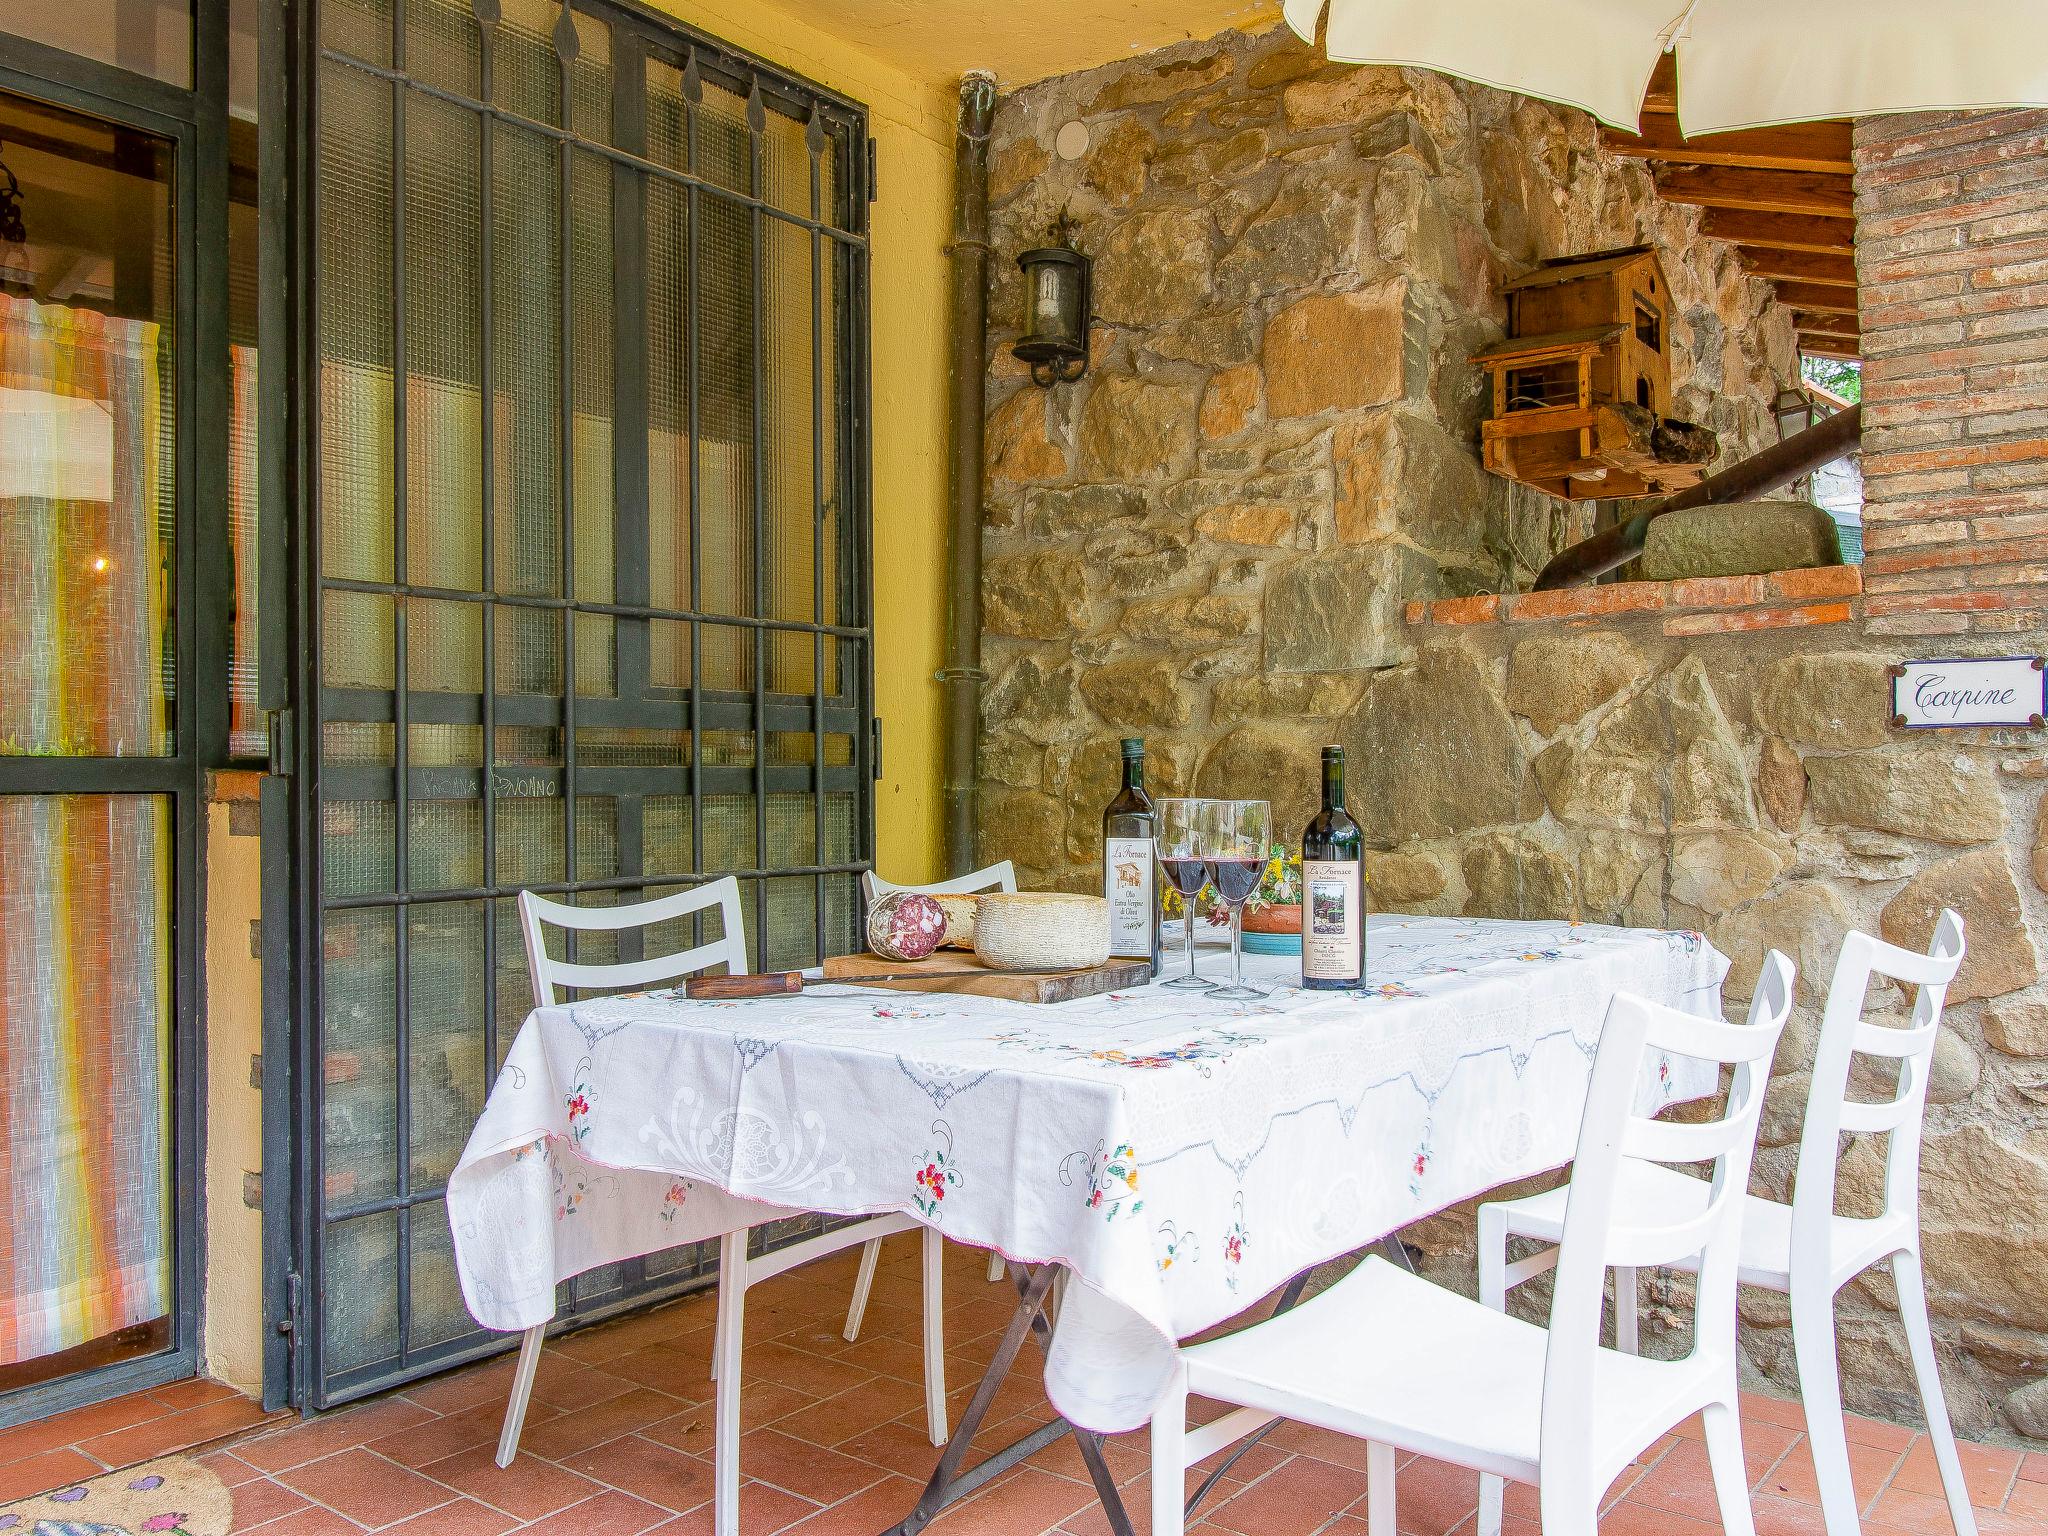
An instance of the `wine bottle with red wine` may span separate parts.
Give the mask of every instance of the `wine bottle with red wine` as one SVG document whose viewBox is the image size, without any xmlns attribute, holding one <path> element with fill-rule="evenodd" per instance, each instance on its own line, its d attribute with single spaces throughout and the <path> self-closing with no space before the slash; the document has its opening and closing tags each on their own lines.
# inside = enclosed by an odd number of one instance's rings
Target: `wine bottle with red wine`
<svg viewBox="0 0 2048 1536">
<path fill-rule="evenodd" d="M 1365 950 L 1362 831 L 1345 809 L 1343 749 L 1327 745 L 1322 751 L 1322 806 L 1303 833 L 1303 906 L 1302 947 L 1304 988 L 1333 990 L 1355 988 L 1363 982 Z"/>
<path fill-rule="evenodd" d="M 1144 789 L 1144 742 L 1136 737 L 1121 741 L 1122 785 L 1103 815 L 1102 891 L 1111 909 L 1111 956 L 1146 959 L 1156 977 L 1160 959 L 1158 901 L 1154 885 L 1154 841 L 1156 818 L 1153 802 Z"/>
</svg>

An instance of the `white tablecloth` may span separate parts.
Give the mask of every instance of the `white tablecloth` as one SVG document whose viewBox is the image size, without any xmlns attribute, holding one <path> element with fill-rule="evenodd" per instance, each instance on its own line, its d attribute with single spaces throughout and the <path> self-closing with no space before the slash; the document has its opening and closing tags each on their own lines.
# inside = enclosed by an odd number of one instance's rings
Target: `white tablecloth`
<svg viewBox="0 0 2048 1536">
<path fill-rule="evenodd" d="M 458 1265 L 470 1311 L 486 1328 L 524 1330 L 553 1315 L 556 1283 L 586 1269 L 799 1210 L 845 1213 L 912 1212 L 952 1237 L 1031 1262 L 1060 1261 L 1074 1272 L 1047 1369 L 1048 1394 L 1063 1414 L 1090 1429 L 1120 1430 L 1145 1422 L 1171 1361 L 1167 1344 L 1232 1316 L 1303 1268 L 1362 1246 L 1448 1204 L 1569 1160 L 1603 1013 L 1617 989 L 1717 1017 L 1726 960 L 1697 934 L 1550 923 L 1376 916 L 1369 921 L 1367 986 L 1358 994 L 1298 990 L 1298 959 L 1247 957 L 1247 973 L 1276 987 L 1262 1003 L 1224 1003 L 1155 986 L 1055 1006 L 833 987 L 767 1000 L 695 1003 L 661 991 L 535 1010 L 520 1032 L 447 1190 Z M 1654 1063 L 1643 1094 L 1654 1105 L 1712 1092 L 1712 1069 L 1681 1058 Z"/>
</svg>

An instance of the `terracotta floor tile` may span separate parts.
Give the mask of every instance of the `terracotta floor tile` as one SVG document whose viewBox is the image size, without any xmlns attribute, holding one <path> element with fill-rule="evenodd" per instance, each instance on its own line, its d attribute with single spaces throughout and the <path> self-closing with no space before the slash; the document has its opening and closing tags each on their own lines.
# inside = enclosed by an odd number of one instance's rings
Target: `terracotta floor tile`
<svg viewBox="0 0 2048 1536">
<path fill-rule="evenodd" d="M 889 1477 L 850 1498 L 807 1517 L 787 1529 L 786 1536 L 872 1536 L 911 1512 L 923 1486 L 907 1478 Z"/>
<path fill-rule="evenodd" d="M 471 1408 L 488 1401 L 504 1402 L 509 1391 L 516 1363 L 516 1354 L 509 1352 L 491 1360 L 408 1386 L 401 1396 L 433 1413 L 444 1414 Z"/>
<path fill-rule="evenodd" d="M 1723 1536 L 1723 1526 L 1719 1519 L 1704 1521 L 1624 1500 L 1602 1517 L 1599 1527 L 1600 1536 Z"/>
<path fill-rule="evenodd" d="M 237 1536 L 359 1536 L 364 1527 L 330 1510 L 313 1506 L 307 1507 L 252 1529 L 249 1533 L 237 1533 Z"/>
<path fill-rule="evenodd" d="M 403 1396 L 389 1397 L 299 1422 L 235 1444 L 236 1454 L 263 1471 L 278 1472 L 381 1437 L 387 1434 L 423 1424 L 435 1415 Z"/>
<path fill-rule="evenodd" d="M 226 1398 L 242 1396 L 236 1389 L 223 1382 L 203 1377 L 193 1377 L 149 1390 L 146 1395 L 161 1404 L 169 1411 L 182 1411 Z"/>
<path fill-rule="evenodd" d="M 1453 1530 L 1476 1510 L 1478 1497 L 1477 1475 L 1471 1471 L 1419 1456 L 1402 1464 L 1397 1475 L 1397 1526 L 1404 1536 L 1439 1536 Z"/>
<path fill-rule="evenodd" d="M 250 1429 L 272 1418 L 256 1401 L 236 1394 L 180 1412 L 170 1413 L 81 1442 L 80 1449 L 114 1467 L 129 1466 L 164 1455 L 217 1441 Z"/>
<path fill-rule="evenodd" d="M 2024 1453 L 2017 1450 L 1964 1443 L 1957 1447 L 1971 1503 L 1995 1509 L 2002 1505 L 2017 1476 Z M 1924 1434 L 1916 1438 L 1897 1471 L 1892 1485 L 1908 1492 L 1945 1496 L 1932 1443 Z"/>
<path fill-rule="evenodd" d="M 1852 1414 L 1844 1414 L 1844 1427 L 1846 1436 L 1852 1443 L 1875 1446 L 1903 1451 L 1909 1448 L 1919 1432 L 1908 1427 Z"/>
<path fill-rule="evenodd" d="M 791 1387 L 814 1397 L 833 1395 L 862 1384 L 869 1379 L 869 1373 L 857 1365 L 847 1363 L 844 1359 L 817 1355 L 772 1343 L 746 1349 L 743 1359 L 743 1380 L 770 1382 Z"/>
<path fill-rule="evenodd" d="M 707 1403 L 689 1406 L 641 1431 L 646 1439 L 708 1458 L 714 1443 L 714 1404 Z M 813 1397 L 773 1383 L 748 1381 L 741 1391 L 741 1421 L 743 1433 L 779 1420 L 817 1400 Z"/>
<path fill-rule="evenodd" d="M 712 1399 L 715 1385 L 708 1374 L 709 1350 L 700 1354 L 669 1346 L 645 1346 L 606 1364 L 605 1368 L 631 1384 L 660 1390 L 687 1402 L 703 1402 Z"/>
<path fill-rule="evenodd" d="M 1752 1498 L 1752 1512 L 1758 1536 L 1826 1536 L 1825 1518 L 1817 1505 L 1765 1495 Z"/>
<path fill-rule="evenodd" d="M 2048 1484 L 2030 1481 L 2017 1481 L 2004 1506 L 2005 1512 L 2016 1517 L 2034 1518 L 2040 1521 L 2044 1531 L 2048 1531 Z"/>
<path fill-rule="evenodd" d="M 2048 1484 L 2048 1454 L 2030 1453 L 2023 1460 L 2019 1474 L 2020 1480 Z"/>
<path fill-rule="evenodd" d="M 146 1393 L 135 1393 L 0 1430 L 0 1464 L 12 1463 L 162 1416 L 172 1411 Z"/>
<path fill-rule="evenodd" d="M 839 1444 L 834 1448 L 899 1474 L 914 1478 L 921 1484 L 928 1480 L 942 1452 L 931 1445 L 920 1413 L 916 1419 L 901 1419 L 882 1424 Z"/>
<path fill-rule="evenodd" d="M 780 1532 L 819 1511 L 820 1505 L 780 1488 L 750 1479 L 742 1481 L 739 1497 L 740 1529 L 744 1532 Z M 695 1509 L 679 1515 L 655 1528 L 663 1536 L 714 1536 L 715 1514 L 713 1503 L 708 1500 Z"/>
<path fill-rule="evenodd" d="M 640 1431 L 691 1406 L 667 1395 L 647 1388 L 636 1388 L 601 1400 L 579 1410 L 563 1413 L 541 1424 L 528 1426 L 522 1434 L 522 1448 L 547 1459 L 561 1460 L 601 1442 Z"/>
<path fill-rule="evenodd" d="M 563 1536 L 636 1536 L 670 1520 L 674 1512 L 646 1502 L 614 1489 L 607 1489 L 551 1518 Z"/>
<path fill-rule="evenodd" d="M 1759 1393 L 1743 1392 L 1741 1396 L 1741 1408 L 1744 1421 L 1767 1422 L 1803 1431 L 1805 1426 L 1803 1405 L 1798 1400 L 1776 1398 Z"/>
<path fill-rule="evenodd" d="M 837 1503 L 886 1476 L 889 1470 L 849 1455 L 799 1439 L 772 1427 L 742 1434 L 740 1455 L 742 1474 L 769 1482 L 822 1506 Z"/>
<path fill-rule="evenodd" d="M 1094 1501 L 1093 1490 L 1083 1485 L 1028 1467 L 1007 1473 L 971 1498 L 949 1509 L 943 1518 L 943 1536 L 1036 1536 L 1053 1528 Z"/>
<path fill-rule="evenodd" d="M 231 1488 L 263 1475 L 231 1451 L 217 1450 L 201 1454 L 195 1459 L 221 1479 L 223 1483 Z"/>
<path fill-rule="evenodd" d="M 1367 1475 L 1357 1469 L 1305 1456 L 1295 1456 L 1207 1513 L 1210 1524 L 1248 1536 L 1309 1536 L 1366 1494 Z"/>
<path fill-rule="evenodd" d="M 233 1500 L 233 1530 L 238 1533 L 308 1506 L 309 1502 L 304 1496 L 267 1478 L 259 1477 L 236 1485 L 231 1491 Z"/>
<path fill-rule="evenodd" d="M 278 1480 L 291 1489 L 368 1527 L 387 1525 L 449 1500 L 452 1490 L 358 1447 L 279 1473 Z"/>
<path fill-rule="evenodd" d="M 505 1406 L 501 1403 L 486 1403 L 388 1433 L 365 1442 L 366 1448 L 408 1467 L 416 1468 L 479 1446 L 495 1446 L 502 1428 Z M 558 1416 L 557 1411 L 547 1405 L 529 1402 L 521 1448 L 530 1443 L 524 1438 Z"/>
<path fill-rule="evenodd" d="M 548 1349 L 543 1350 L 535 1376 L 532 1399 L 564 1411 L 582 1409 L 631 1389 L 633 1384 L 608 1369 L 601 1370 L 581 1365 Z"/>
<path fill-rule="evenodd" d="M 1808 1442 L 1802 1437 L 1768 1474 L 1756 1491 L 1807 1503 L 1819 1503 L 1819 1488 Z M 1850 1443 L 1848 1449 L 1852 1482 L 1857 1493 L 1859 1509 L 1866 1510 L 1887 1485 L 1902 1458 L 1899 1451 Z"/>
<path fill-rule="evenodd" d="M 887 1377 L 875 1377 L 833 1396 L 811 1403 L 774 1421 L 774 1428 L 821 1445 L 836 1446 L 883 1423 L 922 1411 L 922 1393 L 914 1384 Z"/>
<path fill-rule="evenodd" d="M 486 1444 L 422 1466 L 421 1473 L 469 1497 L 507 1512 L 523 1521 L 535 1521 L 598 1493 L 601 1485 L 554 1462 L 521 1452 L 507 1468 L 495 1465 L 495 1444 Z"/>
<path fill-rule="evenodd" d="M 62 1447 L 22 1458 L 0 1469 L 0 1504 L 61 1488 L 97 1475 L 106 1470 L 98 1461 L 71 1447 Z"/>
<path fill-rule="evenodd" d="M 458 1499 L 381 1529 L 380 1536 L 445 1536 L 501 1536 L 520 1523 L 515 1518 L 499 1510 L 468 1499 Z"/>
<path fill-rule="evenodd" d="M 686 1512 L 713 1495 L 713 1476 L 710 1462 L 640 1436 L 625 1436 L 569 1457 L 564 1464 L 571 1469 L 673 1513 Z"/>
</svg>

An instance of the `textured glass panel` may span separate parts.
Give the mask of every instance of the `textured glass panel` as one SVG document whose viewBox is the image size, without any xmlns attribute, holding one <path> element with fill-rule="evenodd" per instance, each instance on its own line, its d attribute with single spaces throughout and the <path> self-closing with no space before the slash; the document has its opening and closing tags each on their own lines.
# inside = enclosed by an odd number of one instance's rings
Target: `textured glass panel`
<svg viewBox="0 0 2048 1536">
<path fill-rule="evenodd" d="M 706 766 L 751 767 L 754 762 L 754 737 L 751 732 L 731 731 L 708 731 L 704 733 L 701 760 Z"/>
<path fill-rule="evenodd" d="M 408 1330 L 409 1348 L 418 1349 L 481 1334 L 464 1303 L 454 1259 L 453 1241 L 444 1201 L 434 1200 L 414 1208 L 410 1217 L 411 1267 L 410 1316 Z"/>
<path fill-rule="evenodd" d="M 496 687 L 500 693 L 556 696 L 563 690 L 563 619 L 560 610 L 527 608 L 499 605 L 494 612 Z"/>
<path fill-rule="evenodd" d="M 645 1256 L 643 1262 L 645 1275 L 651 1280 L 658 1278 L 686 1279 L 714 1271 L 716 1266 L 717 1244 L 706 1242 L 686 1245 L 660 1250 Z"/>
<path fill-rule="evenodd" d="M 512 766 L 558 766 L 561 761 L 561 731 L 546 727 L 497 727 L 495 734 L 495 757 L 498 764 Z"/>
<path fill-rule="evenodd" d="M 351 1205 L 393 1194 L 397 1189 L 396 1086 L 396 913 L 387 907 L 330 911 L 324 917 L 322 1045 L 325 1120 L 323 1125 L 326 1202 L 330 1207 Z"/>
<path fill-rule="evenodd" d="M 393 574 L 393 488 L 392 375 L 394 356 L 393 284 L 392 86 L 352 68 L 329 62 L 322 65 L 317 218 L 324 229 L 347 232 L 343 238 L 323 239 L 317 245 L 319 439 L 322 567 L 328 577 L 388 582 Z"/>
<path fill-rule="evenodd" d="M 440 691 L 473 694 L 482 692 L 482 606 L 478 603 L 408 598 L 407 682 L 412 691 Z"/>
<path fill-rule="evenodd" d="M 324 682 L 331 687 L 388 691 L 394 685 L 395 631 L 392 599 L 383 595 L 330 589 L 321 595 L 322 637 L 321 669 Z"/>
<path fill-rule="evenodd" d="M 491 1064 L 494 1074 L 509 1050 L 527 1014 L 535 1005 L 516 899 L 507 898 L 494 901 L 496 930 L 496 977 L 494 983 L 494 1003 L 499 1061 Z"/>
<path fill-rule="evenodd" d="M 318 9 L 320 40 L 324 47 L 380 65 L 389 65 L 393 30 L 391 0 L 323 0 Z"/>
<path fill-rule="evenodd" d="M 410 1109 L 411 1180 L 414 1188 L 431 1187 L 446 1181 L 483 1106 L 486 1078 L 483 1023 L 487 1009 L 482 902 L 432 902 L 410 908 L 408 1097 Z M 421 1218 L 415 1215 L 415 1240 Z"/>
<path fill-rule="evenodd" d="M 684 99 L 682 69 L 664 60 L 650 57 L 645 63 L 645 128 L 648 159 L 674 170 L 688 170 L 688 109 Z"/>
<path fill-rule="evenodd" d="M 500 21 L 493 31 L 496 104 L 519 115 L 552 125 L 560 125 L 563 64 L 556 47 L 556 29 L 561 20 L 561 7 L 552 0 L 502 0 Z"/>
<path fill-rule="evenodd" d="M 612 39 L 609 25 L 595 17 L 579 12 L 572 14 L 577 34 L 577 53 L 570 66 L 571 128 L 580 136 L 597 143 L 612 142 Z"/>
<path fill-rule="evenodd" d="M 571 158 L 572 261 L 570 291 L 574 320 L 571 337 L 576 598 L 588 602 L 611 602 L 615 596 L 613 461 L 614 299 L 613 288 L 612 173 L 609 163 L 595 155 L 577 151 Z"/>
<path fill-rule="evenodd" d="M 702 652 L 701 667 L 702 686 L 708 690 L 719 691 L 750 692 L 753 686 L 756 638 L 753 629 L 704 622 L 697 627 Z"/>
<path fill-rule="evenodd" d="M 478 189 L 480 131 L 475 113 L 418 92 L 407 94 L 406 175 L 406 359 L 407 579 L 411 584 L 475 590 L 482 586 L 481 327 L 481 206 Z"/>
<path fill-rule="evenodd" d="M 687 768 L 689 732 L 643 728 L 579 728 L 576 733 L 577 760 L 580 767 L 645 766 Z"/>
<path fill-rule="evenodd" d="M 683 689 L 691 685 L 691 662 L 690 657 L 691 625 L 681 621 L 649 620 L 649 680 L 652 687 Z"/>
<path fill-rule="evenodd" d="M 767 867 L 772 868 L 816 863 L 815 852 L 817 841 L 812 796 L 778 793 L 769 795 L 767 801 Z"/>
<path fill-rule="evenodd" d="M 408 807 L 409 845 L 408 870 L 412 890 L 444 890 L 469 888 L 483 885 L 482 804 L 478 801 L 412 799 Z"/>
<path fill-rule="evenodd" d="M 577 690 L 581 696 L 612 697 L 617 691 L 617 656 L 616 651 L 617 621 L 608 615 L 578 612 L 575 617 Z"/>
<path fill-rule="evenodd" d="M 703 826 L 704 844 L 702 868 L 708 873 L 715 874 L 753 869 L 756 865 L 755 826 L 755 804 L 750 796 L 703 796 Z"/>
<path fill-rule="evenodd" d="M 766 112 L 764 133 L 761 140 L 766 199 L 772 206 L 803 217 L 809 217 L 812 207 L 810 166 L 811 158 L 807 147 L 805 124 L 771 106 Z"/>
<path fill-rule="evenodd" d="M 406 46 L 406 68 L 410 78 L 474 99 L 481 91 L 481 32 L 470 0 L 405 0 Z"/>
<path fill-rule="evenodd" d="M 752 137 L 746 124 L 747 104 L 745 96 L 706 79 L 695 116 L 697 125 L 695 172 L 716 185 L 745 194 L 752 194 Z"/>
<path fill-rule="evenodd" d="M 788 970 L 818 963 L 816 922 L 817 912 L 817 879 L 809 876 L 774 878 L 763 882 L 766 894 L 767 922 L 764 944 L 756 948 L 762 969 Z"/>
<path fill-rule="evenodd" d="M 378 894 L 396 889 L 395 806 L 391 801 L 326 800 L 321 805 L 323 891 L 331 898 Z"/>
<path fill-rule="evenodd" d="M 713 906 L 688 916 L 648 925 L 642 931 L 643 954 L 650 957 L 675 955 L 703 945 L 717 943 L 725 934 L 721 907 Z M 653 899 L 693 888 L 686 886 L 649 886 L 643 893 L 645 899 Z M 742 913 L 751 911 L 752 890 L 743 883 L 741 890 Z"/>
<path fill-rule="evenodd" d="M 692 607 L 690 495 L 689 386 L 688 198 L 683 188 L 650 178 L 645 181 L 645 233 L 647 276 L 647 375 L 648 517 L 650 601 L 654 607 L 676 610 Z"/>
<path fill-rule="evenodd" d="M 858 857 L 857 840 L 857 796 L 849 791 L 827 792 L 825 799 L 826 848 L 823 862 L 837 864 L 851 863 Z"/>
<path fill-rule="evenodd" d="M 376 1213 L 337 1224 L 326 1229 L 323 1265 L 325 1273 L 323 1342 L 329 1371 L 342 1372 L 396 1359 L 399 1346 L 399 1312 L 397 1290 L 397 1216 L 393 1213 Z"/>
<path fill-rule="evenodd" d="M 0 1231 L 8 1260 L 0 1290 L 8 1314 L 10 1364 L 65 1351 L 170 1313 L 173 1299 L 171 1036 L 173 1022 L 172 801 L 168 795 L 0 795 L 0 1089 L 7 1119 L 7 1203 Z"/>
<path fill-rule="evenodd" d="M 393 762 L 394 727 L 387 723 L 329 721 L 322 724 L 322 760 L 328 764 L 349 765 L 391 766 Z"/>
<path fill-rule="evenodd" d="M 578 796 L 576 804 L 576 846 L 577 879 L 582 880 L 606 879 L 619 874 L 618 835 L 616 802 L 610 797 Z"/>
<path fill-rule="evenodd" d="M 699 380 L 698 515 L 700 608 L 705 612 L 750 615 L 755 612 L 753 439 L 756 354 L 753 331 L 753 227 L 751 214 L 708 196 L 699 206 L 703 222 L 699 240 Z"/>
<path fill-rule="evenodd" d="M 867 946 L 858 931 L 857 879 L 851 875 L 829 875 L 824 877 L 825 899 L 825 938 L 827 955 L 859 953 Z"/>
<path fill-rule="evenodd" d="M 768 617 L 807 623 L 822 619 L 816 568 L 816 513 L 814 390 L 813 262 L 811 233 L 772 219 L 764 221 L 767 312 L 776 318 L 765 336 L 762 489 L 767 567 L 761 574 Z M 768 637 L 769 692 L 811 693 L 816 670 L 816 639 L 807 633 L 775 632 Z"/>
<path fill-rule="evenodd" d="M 502 888 L 561 883 L 564 877 L 564 837 L 562 804 L 559 799 L 499 799 L 496 810 L 495 883 Z"/>
<path fill-rule="evenodd" d="M 651 875 L 676 874 L 694 871 L 692 803 L 687 795 L 647 796 L 642 800 L 642 869 Z"/>
<path fill-rule="evenodd" d="M 478 766 L 482 764 L 483 735 L 481 726 L 439 724 L 409 725 L 408 732 L 408 761 L 413 768 Z"/>
<path fill-rule="evenodd" d="M 534 595 L 559 595 L 562 581 L 560 452 L 561 436 L 561 187 L 556 145 L 535 133 L 502 123 L 494 136 L 491 301 L 493 308 L 494 547 L 498 591 Z"/>
</svg>

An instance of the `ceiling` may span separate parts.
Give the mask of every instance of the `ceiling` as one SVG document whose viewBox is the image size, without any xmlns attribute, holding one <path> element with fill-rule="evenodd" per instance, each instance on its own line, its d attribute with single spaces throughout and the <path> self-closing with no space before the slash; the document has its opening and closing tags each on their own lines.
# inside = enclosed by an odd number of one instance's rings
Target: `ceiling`
<svg viewBox="0 0 2048 1536">
<path fill-rule="evenodd" d="M 1183 41 L 1207 38 L 1234 27 L 1257 28 L 1279 21 L 1280 0 L 1023 0 L 1005 5 L 964 4 L 959 0 L 832 0 L 802 9 L 804 21 L 922 79 L 953 78 L 973 68 L 992 70 L 1005 90 L 1053 75 L 1079 71 Z"/>
<path fill-rule="evenodd" d="M 1603 127 L 1603 139 L 1614 152 L 1650 163 L 1664 199 L 1701 206 L 1705 233 L 1734 245 L 1748 270 L 1775 283 L 1780 301 L 1792 309 L 1802 349 L 1817 355 L 1854 358 L 1859 354 L 1853 203 L 1852 123 L 1844 119 L 1712 134 L 1688 141 L 1678 128 L 1674 61 L 1667 54 L 1649 86 L 1637 135 Z"/>
</svg>

